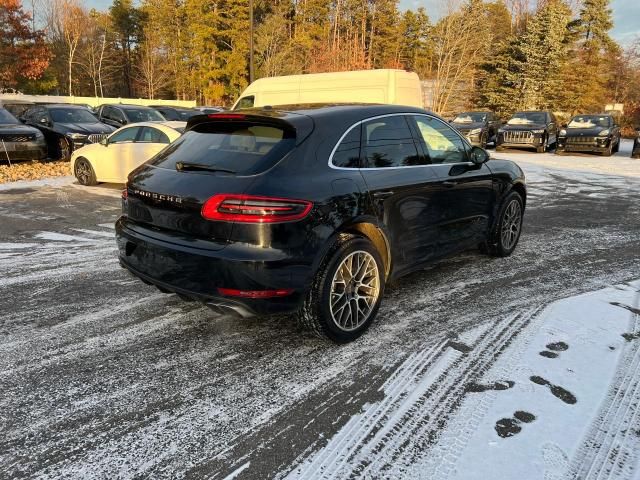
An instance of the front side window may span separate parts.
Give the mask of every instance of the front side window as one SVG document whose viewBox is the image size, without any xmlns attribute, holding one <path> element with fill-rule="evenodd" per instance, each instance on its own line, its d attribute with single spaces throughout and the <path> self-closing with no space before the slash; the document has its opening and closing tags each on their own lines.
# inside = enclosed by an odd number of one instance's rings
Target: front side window
<svg viewBox="0 0 640 480">
<path fill-rule="evenodd" d="M 139 127 L 132 127 L 130 128 L 123 129 L 112 135 L 109 139 L 109 144 L 122 143 L 129 143 L 134 142 L 137 136 L 140 129 Z"/>
<path fill-rule="evenodd" d="M 468 162 L 465 144 L 458 134 L 449 126 L 443 122 L 435 118 L 426 116 L 414 116 L 417 125 L 423 147 L 431 162 L 435 164 L 442 163 L 459 163 Z"/>
<path fill-rule="evenodd" d="M 332 164 L 337 167 L 346 168 L 358 168 L 360 165 L 360 152 L 361 130 L 361 124 L 359 124 L 351 129 L 342 140 L 335 151 L 332 158 Z"/>
<path fill-rule="evenodd" d="M 248 96 L 240 99 L 237 104 L 235 108 L 236 109 L 240 109 L 251 108 L 254 106 L 254 102 L 255 100 L 254 96 Z"/>
<path fill-rule="evenodd" d="M 143 127 L 138 142 L 147 143 L 156 143 L 169 144 L 170 142 L 168 136 L 163 132 L 158 129 L 150 127 Z M 133 128 L 129 129 L 133 131 Z"/>
<path fill-rule="evenodd" d="M 404 115 L 395 115 L 371 120 L 362 124 L 364 141 L 363 150 L 364 168 L 381 168 L 415 166 L 425 164 L 425 159 L 419 155 L 406 119 Z"/>
</svg>

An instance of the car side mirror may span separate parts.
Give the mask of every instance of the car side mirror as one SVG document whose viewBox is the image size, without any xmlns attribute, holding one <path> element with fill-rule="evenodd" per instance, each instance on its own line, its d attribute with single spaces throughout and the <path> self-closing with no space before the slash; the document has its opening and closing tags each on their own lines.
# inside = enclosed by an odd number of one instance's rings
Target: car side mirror
<svg viewBox="0 0 640 480">
<path fill-rule="evenodd" d="M 481 147 L 473 146 L 470 153 L 470 158 L 472 163 L 476 165 L 481 165 L 487 162 L 490 158 L 488 152 Z"/>
<path fill-rule="evenodd" d="M 500 121 L 501 125 L 506 125 L 507 123 L 507 121 L 503 120 Z"/>
<path fill-rule="evenodd" d="M 564 123 L 560 126 L 562 126 L 562 128 L 567 128 L 568 124 L 566 123 Z"/>
<path fill-rule="evenodd" d="M 43 117 L 39 119 L 39 123 L 44 125 L 48 125 L 49 123 L 47 119 Z"/>
</svg>

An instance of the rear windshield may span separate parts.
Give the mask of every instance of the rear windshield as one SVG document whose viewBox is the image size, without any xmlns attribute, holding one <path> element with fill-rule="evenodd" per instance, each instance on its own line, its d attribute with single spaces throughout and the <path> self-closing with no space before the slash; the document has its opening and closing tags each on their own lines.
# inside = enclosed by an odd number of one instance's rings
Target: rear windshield
<svg viewBox="0 0 640 480">
<path fill-rule="evenodd" d="M 295 145 L 295 131 L 277 126 L 240 122 L 213 122 L 198 125 L 184 134 L 176 141 L 153 158 L 149 163 L 158 167 L 174 169 L 177 162 L 197 164 L 213 169 L 232 172 L 239 175 L 249 175 L 259 173 L 269 168 L 291 151 Z"/>
</svg>

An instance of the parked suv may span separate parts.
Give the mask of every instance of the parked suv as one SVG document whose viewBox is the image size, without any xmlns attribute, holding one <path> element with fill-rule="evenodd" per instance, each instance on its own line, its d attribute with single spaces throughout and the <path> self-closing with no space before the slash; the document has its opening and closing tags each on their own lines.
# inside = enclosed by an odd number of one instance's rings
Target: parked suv
<svg viewBox="0 0 640 480">
<path fill-rule="evenodd" d="M 556 153 L 561 155 L 565 152 L 587 152 L 600 153 L 606 156 L 610 156 L 619 150 L 620 142 L 620 129 L 613 117 L 608 114 L 600 114 L 598 115 L 575 115 L 559 132 Z"/>
<path fill-rule="evenodd" d="M 500 118 L 492 112 L 484 111 L 475 111 L 471 112 L 464 112 L 457 115 L 451 122 L 454 127 L 467 138 L 468 141 L 473 145 L 481 146 L 482 148 L 486 148 L 489 142 L 495 143 L 498 130 L 502 124 Z"/>
<path fill-rule="evenodd" d="M 40 160 L 46 158 L 47 152 L 47 145 L 43 134 L 37 129 L 23 124 L 6 109 L 0 107 L 0 164 L 17 160 Z"/>
<path fill-rule="evenodd" d="M 631 158 L 640 158 L 640 128 L 636 128 L 635 132 L 636 134 L 633 145 L 632 149 Z"/>
<path fill-rule="evenodd" d="M 258 109 L 193 117 L 181 138 L 130 174 L 123 196 L 123 213 L 115 225 L 121 265 L 146 282 L 166 291 L 244 316 L 281 312 L 297 312 L 303 325 L 339 343 L 353 340 L 366 330 L 378 312 L 386 282 L 419 269 L 438 258 L 480 245 L 496 256 L 511 255 L 520 235 L 526 199 L 524 173 L 513 161 L 491 160 L 485 150 L 472 146 L 444 120 L 419 108 L 385 105 L 316 105 Z"/>
<path fill-rule="evenodd" d="M 497 151 L 509 147 L 535 148 L 538 153 L 542 153 L 548 150 L 550 146 L 556 143 L 557 135 L 557 120 L 551 111 L 522 111 L 514 114 L 503 127 L 498 130 L 498 136 L 496 146 Z"/>
<path fill-rule="evenodd" d="M 156 110 L 150 107 L 137 105 L 119 104 L 117 105 L 102 105 L 96 108 L 96 113 L 100 121 L 117 128 L 119 128 L 130 123 L 147 122 L 156 121 L 163 122 L 167 120 Z"/>
<path fill-rule="evenodd" d="M 69 160 L 71 152 L 87 144 L 99 142 L 116 129 L 100 122 L 86 107 L 68 104 L 47 104 L 35 106 L 25 112 L 23 116 L 24 122 L 38 129 L 43 133 L 47 143 L 48 153 L 49 158 Z"/>
</svg>

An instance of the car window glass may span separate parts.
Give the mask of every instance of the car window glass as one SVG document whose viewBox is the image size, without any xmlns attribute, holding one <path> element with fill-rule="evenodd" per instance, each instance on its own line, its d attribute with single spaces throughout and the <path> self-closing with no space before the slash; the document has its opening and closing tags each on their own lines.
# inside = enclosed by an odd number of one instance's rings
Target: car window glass
<svg viewBox="0 0 640 480">
<path fill-rule="evenodd" d="M 19 124 L 19 122 L 11 113 L 6 110 L 2 108 L 0 108 L 0 124 Z"/>
<path fill-rule="evenodd" d="M 241 175 L 261 172 L 272 166 L 294 148 L 296 141 L 295 130 L 284 127 L 260 124 L 252 121 L 236 122 L 217 121 L 204 123 L 193 127 L 155 157 L 151 164 L 164 168 L 175 169 L 177 162 L 195 163 L 209 168 L 227 170 Z"/>
<path fill-rule="evenodd" d="M 337 147 L 334 153 L 332 160 L 334 166 L 346 168 L 358 168 L 360 164 L 359 160 L 360 154 L 361 128 L 361 124 L 360 124 L 350 130 Z"/>
<path fill-rule="evenodd" d="M 168 136 L 163 132 L 158 129 L 150 127 L 144 127 L 138 140 L 138 142 L 145 143 L 156 143 L 169 144 L 170 142 Z"/>
<path fill-rule="evenodd" d="M 92 113 L 85 109 L 79 108 L 54 108 L 50 110 L 51 120 L 57 123 L 96 123 L 97 120 Z"/>
<path fill-rule="evenodd" d="M 109 144 L 118 143 L 126 143 L 133 142 L 137 135 L 140 128 L 138 127 L 129 128 L 123 129 L 112 135 L 109 139 Z"/>
<path fill-rule="evenodd" d="M 458 163 L 468 161 L 465 145 L 459 135 L 450 127 L 436 118 L 424 116 L 415 116 L 421 142 L 427 155 L 432 163 Z"/>
<path fill-rule="evenodd" d="M 126 121 L 124 114 L 119 109 L 113 108 L 111 110 L 111 119 L 123 124 L 127 122 Z"/>
<path fill-rule="evenodd" d="M 159 112 L 153 109 L 149 108 L 141 108 L 137 109 L 131 108 L 127 108 L 126 114 L 130 122 L 134 123 L 137 122 L 160 121 L 166 120 Z"/>
<path fill-rule="evenodd" d="M 421 165 L 425 163 L 425 159 L 419 156 L 406 119 L 404 115 L 396 115 L 372 120 L 363 124 L 364 142 L 363 150 L 365 162 L 364 168 L 383 168 Z"/>
<path fill-rule="evenodd" d="M 236 109 L 251 108 L 254 106 L 254 96 L 248 96 L 240 99 L 237 104 Z"/>
</svg>

